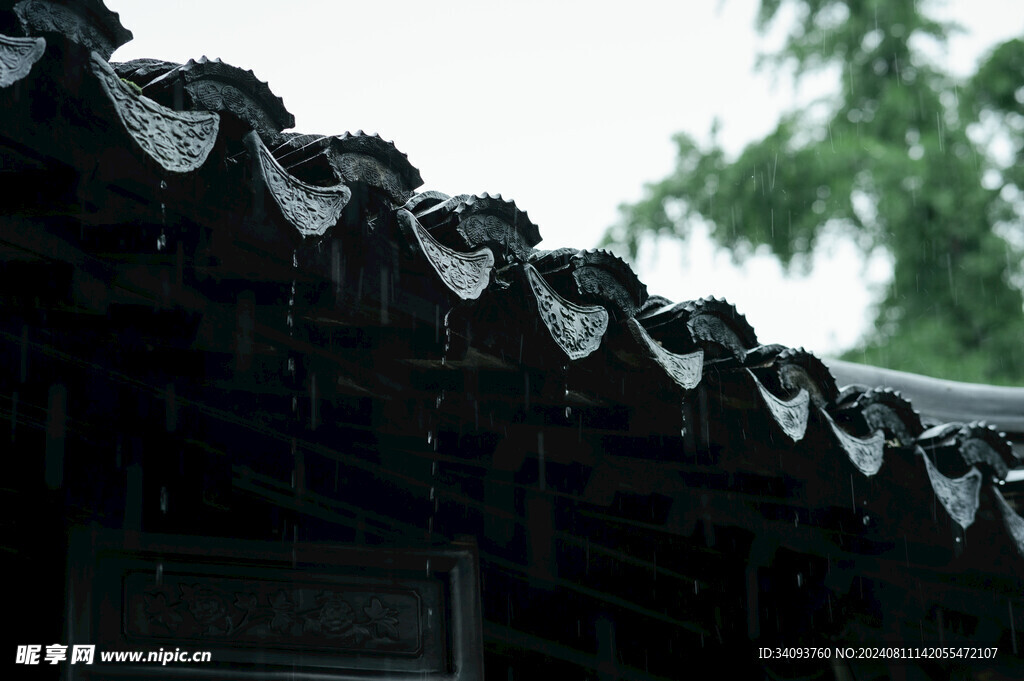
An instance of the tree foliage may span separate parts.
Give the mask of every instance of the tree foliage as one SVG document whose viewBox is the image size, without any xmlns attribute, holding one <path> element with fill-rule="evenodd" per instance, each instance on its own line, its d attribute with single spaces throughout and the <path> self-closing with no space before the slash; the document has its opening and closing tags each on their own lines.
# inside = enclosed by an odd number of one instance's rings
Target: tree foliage
<svg viewBox="0 0 1024 681">
<path fill-rule="evenodd" d="M 624 247 L 634 256 L 646 235 L 667 235 L 684 239 L 694 219 L 705 219 L 713 239 L 740 260 L 765 245 L 788 267 L 810 255 L 827 227 L 844 229 L 866 253 L 884 248 L 894 261 L 894 275 L 877 307 L 874 328 L 846 358 L 914 372 L 989 383 L 1024 383 L 1024 322 L 1021 256 L 1022 236 L 1019 190 L 1024 187 L 1024 79 L 1024 42 L 1015 39 L 997 47 L 965 83 L 938 68 L 926 55 L 943 45 L 955 27 L 932 20 L 922 0 L 785 0 L 795 4 L 799 16 L 781 52 L 764 58 L 770 63 L 793 66 L 798 76 L 820 68 L 834 69 L 841 77 L 839 92 L 820 107 L 785 114 L 771 135 L 748 145 L 736 159 L 729 158 L 714 137 L 704 146 L 683 132 L 675 137 L 678 153 L 675 171 L 647 187 L 644 199 L 622 207 L 622 220 L 606 234 L 606 243 Z M 784 0 L 762 0 L 758 22 L 762 30 L 777 18 Z M 1014 157 L 1001 159 L 992 152 L 991 138 L 1000 139 Z"/>
</svg>

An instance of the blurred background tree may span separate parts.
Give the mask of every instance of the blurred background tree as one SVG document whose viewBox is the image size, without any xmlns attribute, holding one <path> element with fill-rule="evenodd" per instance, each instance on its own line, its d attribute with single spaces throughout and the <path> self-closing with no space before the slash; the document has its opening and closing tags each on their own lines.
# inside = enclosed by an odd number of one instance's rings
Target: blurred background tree
<svg viewBox="0 0 1024 681">
<path fill-rule="evenodd" d="M 740 261 L 765 245 L 788 267 L 806 262 L 826 228 L 850 234 L 865 253 L 885 248 L 894 263 L 894 275 L 878 305 L 872 331 L 844 359 L 959 380 L 1003 384 L 1024 384 L 1024 305 L 1021 256 L 1024 246 L 1020 192 L 1024 181 L 1024 42 L 1015 39 L 998 46 L 965 83 L 938 68 L 928 57 L 957 27 L 930 19 L 926 0 L 761 0 L 757 29 L 765 33 L 786 2 L 794 4 L 798 16 L 780 52 L 763 58 L 776 67 L 791 65 L 798 76 L 830 67 L 842 75 L 839 93 L 814 107 L 784 115 L 771 135 L 746 147 L 737 159 L 729 159 L 713 134 L 705 147 L 683 132 L 676 136 L 677 166 L 668 177 L 647 186 L 639 203 L 621 206 L 622 220 L 605 234 L 605 244 L 626 249 L 634 258 L 644 237 L 668 236 L 686 239 L 693 220 L 706 219 L 712 238 Z"/>
</svg>

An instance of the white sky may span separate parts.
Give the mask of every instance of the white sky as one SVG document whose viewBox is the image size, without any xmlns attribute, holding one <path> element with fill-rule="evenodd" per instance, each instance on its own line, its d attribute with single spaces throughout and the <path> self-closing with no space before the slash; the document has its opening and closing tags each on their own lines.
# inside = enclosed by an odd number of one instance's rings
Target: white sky
<svg viewBox="0 0 1024 681">
<path fill-rule="evenodd" d="M 771 130 L 781 112 L 829 88 L 827 81 L 807 82 L 797 92 L 785 77 L 753 72 L 756 55 L 777 45 L 779 36 L 762 39 L 753 30 L 757 0 L 633 0 L 629 2 L 546 0 L 425 2 L 421 0 L 291 1 L 106 0 L 136 37 L 113 55 L 116 62 L 145 56 L 179 62 L 206 55 L 252 71 L 283 98 L 300 132 L 333 134 L 360 129 L 392 139 L 422 173 L 426 186 L 450 194 L 491 192 L 514 200 L 540 226 L 543 248 L 593 248 L 617 216 L 617 205 L 641 197 L 643 183 L 664 177 L 674 165 L 673 132 L 682 131 L 704 140 L 716 115 L 723 123 L 719 138 L 732 153 Z M 738 270 L 700 234 L 685 247 L 664 241 L 646 248 L 634 266 L 650 291 L 677 300 L 723 295 L 745 313 L 763 341 L 803 347 L 826 355 L 850 347 L 868 325 L 871 295 L 888 274 L 884 257 L 865 264 L 852 245 L 838 238 L 824 245 L 810 278 L 785 279 L 772 257 L 757 257 Z M 942 16 L 961 22 L 970 33 L 954 39 L 942 61 L 957 73 L 970 73 L 979 55 L 997 42 L 1024 34 L 1024 5 L 1017 0 L 951 0 L 938 6 Z"/>
</svg>

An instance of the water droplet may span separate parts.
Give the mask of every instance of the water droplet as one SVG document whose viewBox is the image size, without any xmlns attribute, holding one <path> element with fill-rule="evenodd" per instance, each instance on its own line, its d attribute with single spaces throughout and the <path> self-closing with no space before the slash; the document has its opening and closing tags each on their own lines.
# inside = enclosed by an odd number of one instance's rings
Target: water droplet
<svg viewBox="0 0 1024 681">
<path fill-rule="evenodd" d="M 870 516 L 866 515 L 863 518 L 863 524 L 867 527 L 870 523 Z"/>
<path fill-rule="evenodd" d="M 433 435 L 432 431 L 428 431 L 427 438 L 427 442 L 428 444 L 432 444 L 433 440 Z"/>
<path fill-rule="evenodd" d="M 430 559 L 426 559 L 426 575 L 429 576 L 430 574 Z"/>
<path fill-rule="evenodd" d="M 961 543 L 961 538 L 959 537 L 955 537 L 955 542 L 957 543 Z"/>
<path fill-rule="evenodd" d="M 571 418 L 572 412 L 571 407 L 566 407 L 565 410 L 565 418 L 567 419 Z"/>
<path fill-rule="evenodd" d="M 163 563 L 158 561 L 156 568 L 155 580 L 157 585 L 162 585 L 162 581 L 164 569 Z"/>
<path fill-rule="evenodd" d="M 161 513 L 166 514 L 168 509 L 168 492 L 166 487 L 161 487 L 160 492 L 159 502 L 160 508 Z"/>
<path fill-rule="evenodd" d="M 161 180 L 159 185 L 161 190 L 166 190 L 168 186 L 166 182 L 167 181 Z"/>
<path fill-rule="evenodd" d="M 429 499 L 432 500 L 435 498 L 435 488 L 431 487 L 429 491 Z"/>
<path fill-rule="evenodd" d="M 167 241 L 165 233 L 161 233 L 158 238 L 156 244 L 157 250 L 162 252 L 166 247 Z"/>
</svg>

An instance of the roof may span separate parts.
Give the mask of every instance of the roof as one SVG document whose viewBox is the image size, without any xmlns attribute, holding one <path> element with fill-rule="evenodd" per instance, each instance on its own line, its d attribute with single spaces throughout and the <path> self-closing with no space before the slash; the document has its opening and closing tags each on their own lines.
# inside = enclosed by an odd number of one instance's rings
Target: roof
<svg viewBox="0 0 1024 681">
<path fill-rule="evenodd" d="M 726 600 L 718 572 L 770 565 L 782 551 L 828 560 L 829 587 L 847 593 L 856 572 L 911 590 L 914 579 L 946 584 L 937 602 L 971 612 L 978 595 L 1020 594 L 1024 527 L 1012 481 L 1024 435 L 1024 390 L 948 383 L 821 359 L 804 350 L 763 343 L 741 313 L 715 297 L 678 302 L 650 293 L 625 261 L 602 250 L 539 250 L 541 233 L 523 209 L 502 196 L 419 192 L 421 174 L 392 142 L 372 134 L 309 135 L 285 131 L 294 121 L 279 98 L 250 72 L 205 57 L 182 65 L 146 59 L 110 65 L 109 53 L 130 36 L 97 1 L 75 14 L 70 3 L 33 1 L 14 4 L 0 41 L 1 147 L 7 184 L 0 254 L 7 273 L 5 341 L 74 368 L 101 338 L 139 353 L 133 364 L 96 348 L 121 381 L 226 429 L 255 413 L 267 415 L 245 431 L 338 461 L 377 480 L 417 511 L 396 510 L 380 496 L 368 510 L 382 536 L 412 536 L 429 487 L 430 533 L 467 533 L 471 517 L 484 526 L 480 537 L 537 535 L 586 556 L 586 573 L 558 565 L 542 539 L 528 541 L 528 564 L 499 548 L 482 547 L 485 575 L 514 574 L 646 622 L 660 622 L 701 638 L 715 634 L 715 615 L 698 596 L 703 586 Z M 531 619 L 534 629 L 498 620 L 485 601 L 485 635 L 493 650 L 526 649 L 600 669 L 600 655 Z M 234 487 L 305 514 L 336 517 L 344 501 L 322 491 L 296 502 L 261 457 L 233 464 Z M 591 543 L 605 560 L 694 588 L 685 615 L 619 584 L 589 582 Z M 232 447 L 221 436 L 167 418 L 167 432 L 196 428 L 190 449 Z M 364 434 L 353 451 L 393 452 L 400 466 L 350 451 L 327 433 Z M 738 555 L 715 543 L 716 526 L 753 541 Z M 699 568 L 702 553 L 675 544 L 696 539 L 727 568 Z M 679 552 L 685 564 L 645 558 L 648 545 Z M 740 628 L 754 640 L 762 634 L 757 607 Z M 635 655 L 624 665 L 642 678 Z M 886 575 L 905 560 L 907 575 Z"/>
</svg>

